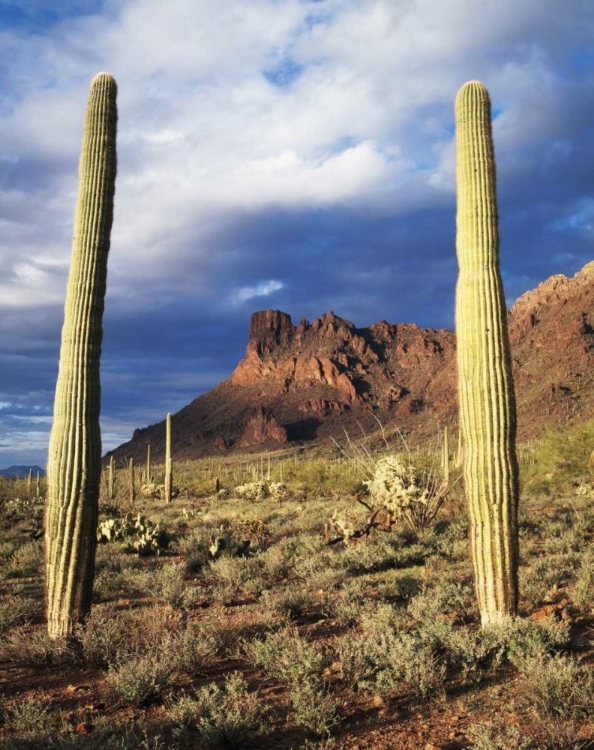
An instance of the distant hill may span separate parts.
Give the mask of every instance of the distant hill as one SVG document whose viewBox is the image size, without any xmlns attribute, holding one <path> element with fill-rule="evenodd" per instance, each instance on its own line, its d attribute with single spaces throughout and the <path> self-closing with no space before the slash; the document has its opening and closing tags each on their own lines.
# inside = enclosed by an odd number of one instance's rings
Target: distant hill
<svg viewBox="0 0 594 750">
<path fill-rule="evenodd" d="M 172 416 L 173 455 L 179 460 L 242 450 L 274 450 L 292 443 L 328 442 L 331 438 L 344 439 L 344 429 L 353 437 L 378 430 L 378 419 L 386 429 L 396 427 L 417 439 L 435 435 L 439 426 L 449 425 L 457 433 L 456 341 L 453 331 L 421 328 L 412 323 L 393 324 L 382 321 L 361 329 L 330 311 L 311 323 L 304 319 L 294 326 L 289 315 L 281 311 L 267 310 L 252 314 L 246 354 L 231 376 Z M 547 425 L 584 421 L 594 414 L 594 261 L 571 278 L 556 274 L 519 298 L 508 315 L 520 440 L 538 436 Z M 133 439 L 112 452 L 120 462 L 129 457 L 143 461 L 149 443 L 154 460 L 163 460 L 165 432 L 164 422 L 134 431 Z"/>
<path fill-rule="evenodd" d="M 41 477 L 45 476 L 46 471 L 37 465 L 29 466 L 22 466 L 13 465 L 8 468 L 0 470 L 0 475 L 15 478 L 23 478 L 27 476 L 32 469 L 32 476 L 35 478 L 38 472 Z"/>
</svg>

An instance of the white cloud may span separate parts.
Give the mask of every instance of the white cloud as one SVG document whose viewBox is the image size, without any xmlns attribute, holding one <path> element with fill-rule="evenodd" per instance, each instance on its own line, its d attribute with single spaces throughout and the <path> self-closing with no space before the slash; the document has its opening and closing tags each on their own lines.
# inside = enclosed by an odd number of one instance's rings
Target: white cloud
<svg viewBox="0 0 594 750">
<path fill-rule="evenodd" d="M 4 284 L 1 305 L 34 304 L 39 300 L 40 271 L 23 276 L 23 265 L 43 239 L 44 251 L 61 262 L 63 276 L 69 256 L 68 232 L 74 212 L 77 158 L 87 85 L 98 69 L 109 69 L 119 81 L 119 162 L 111 273 L 123 293 L 143 278 L 176 284 L 187 261 L 208 260 L 229 217 L 280 206 L 297 209 L 345 205 L 399 214 L 437 203 L 453 193 L 452 103 L 456 90 L 465 79 L 480 77 L 491 87 L 494 101 L 504 108 L 495 122 L 501 177 L 531 167 L 530 157 L 517 158 L 525 141 L 543 138 L 558 126 L 555 109 L 561 83 L 552 66 L 565 38 L 587 38 L 593 26 L 587 3 L 576 3 L 574 20 L 557 12 L 561 0 L 491 1 L 482 5 L 479 21 L 468 23 L 474 7 L 470 0 L 427 0 L 307 3 L 296 0 L 229 0 L 179 0 L 173 5 L 154 0 L 124 0 L 104 14 L 67 19 L 32 39 L 4 32 L 15 57 L 10 106 L 0 119 L 6 136 L 2 149 L 5 159 L 32 160 L 31 185 L 25 191 L 1 190 L 20 220 L 10 227 L 12 262 L 4 263 L 2 277 L 18 276 L 17 291 L 10 293 Z M 275 86 L 263 74 L 290 56 L 303 72 L 288 86 Z M 57 304 L 64 280 L 54 276 L 44 284 L 43 301 Z M 324 20 L 311 24 L 307 19 L 316 13 Z M 553 31 L 547 17 L 559 18 Z M 39 179 L 47 183 L 41 191 L 34 186 Z"/>
<path fill-rule="evenodd" d="M 269 280 L 261 282 L 255 286 L 242 287 L 234 291 L 230 296 L 230 302 L 234 305 L 240 305 L 251 299 L 258 297 L 266 297 L 275 292 L 281 290 L 285 285 L 281 282 L 276 280 Z"/>
</svg>

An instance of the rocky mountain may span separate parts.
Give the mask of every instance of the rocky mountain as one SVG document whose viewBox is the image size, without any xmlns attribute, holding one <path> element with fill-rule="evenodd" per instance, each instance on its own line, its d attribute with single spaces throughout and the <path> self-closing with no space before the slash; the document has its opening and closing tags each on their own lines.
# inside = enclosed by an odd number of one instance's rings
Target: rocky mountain
<svg viewBox="0 0 594 750">
<path fill-rule="evenodd" d="M 347 432 L 353 436 L 377 430 L 379 420 L 387 429 L 394 426 L 418 437 L 435 434 L 439 425 L 457 426 L 455 335 L 449 331 L 381 321 L 361 329 L 330 311 L 311 323 L 303 318 L 296 327 L 287 313 L 267 309 L 252 315 L 246 354 L 230 377 L 171 417 L 175 457 L 183 459 L 244 449 L 271 450 L 296 441 L 324 441 Z M 520 439 L 536 435 L 548 424 L 590 418 L 594 403 L 594 261 L 571 278 L 556 274 L 518 299 L 508 316 L 517 402 Z M 155 460 L 161 458 L 164 446 L 164 422 L 135 431 L 132 440 L 114 451 L 115 456 L 142 459 L 149 443 Z"/>
</svg>

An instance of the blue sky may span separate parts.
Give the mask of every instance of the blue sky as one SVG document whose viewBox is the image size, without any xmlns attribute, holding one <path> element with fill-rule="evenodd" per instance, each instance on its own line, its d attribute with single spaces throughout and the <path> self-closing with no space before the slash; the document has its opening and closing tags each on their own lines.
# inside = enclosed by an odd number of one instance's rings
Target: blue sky
<svg viewBox="0 0 594 750">
<path fill-rule="evenodd" d="M 119 85 L 118 175 L 104 326 L 102 423 L 104 450 L 128 440 L 134 428 L 158 421 L 225 378 L 243 355 L 251 312 L 272 307 L 309 320 L 331 310 L 363 327 L 381 319 L 452 328 L 456 274 L 453 100 L 464 81 L 480 78 L 490 90 L 493 104 L 501 231 L 501 262 L 508 303 L 555 272 L 571 275 L 594 257 L 594 6 L 590 0 L 487 0 L 479 5 L 473 0 L 187 0 L 0 1 L 0 468 L 17 462 L 45 465 L 77 187 L 77 166 L 88 86 L 96 72 L 112 72 Z"/>
</svg>

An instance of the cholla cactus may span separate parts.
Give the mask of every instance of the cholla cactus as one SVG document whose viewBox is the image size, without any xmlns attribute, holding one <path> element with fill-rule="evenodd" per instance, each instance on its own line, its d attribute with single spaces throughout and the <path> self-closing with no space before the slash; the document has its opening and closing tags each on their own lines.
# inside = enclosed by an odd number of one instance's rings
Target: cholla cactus
<svg viewBox="0 0 594 750">
<path fill-rule="evenodd" d="M 253 482 L 238 486 L 233 490 L 236 496 L 245 500 L 252 501 L 264 499 L 269 496 L 269 491 L 268 484 L 264 481 L 260 481 L 256 482 Z"/>
<path fill-rule="evenodd" d="M 268 492 L 271 499 L 279 502 L 290 499 L 290 493 L 287 487 L 284 483 L 278 482 L 268 482 Z"/>
<path fill-rule="evenodd" d="M 364 483 L 370 494 L 373 508 L 384 507 L 395 520 L 401 520 L 413 529 L 425 527 L 432 521 L 448 494 L 449 486 L 447 481 L 440 483 L 433 471 L 418 468 L 412 461 L 395 454 L 379 459 L 376 463 L 374 475 L 372 479 Z"/>
</svg>

